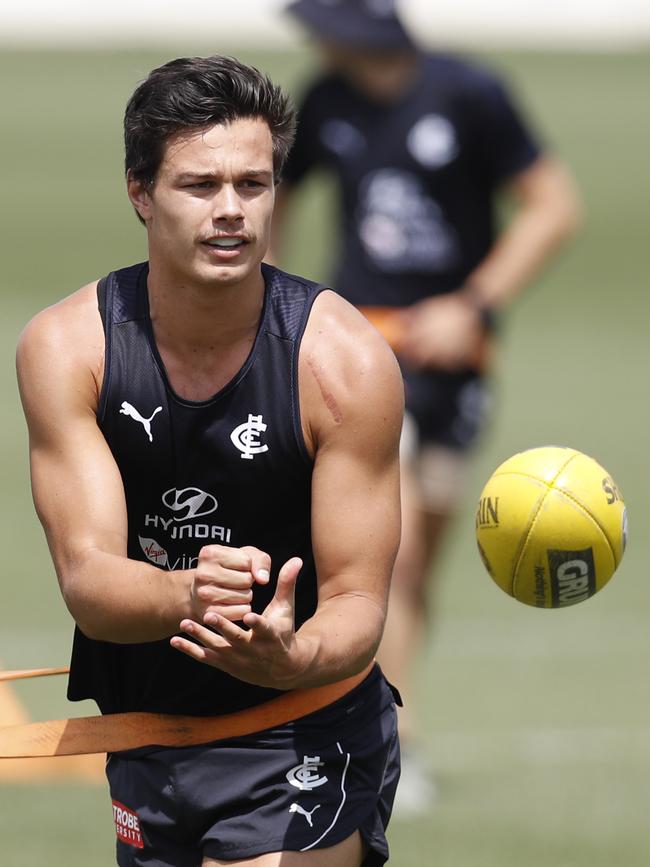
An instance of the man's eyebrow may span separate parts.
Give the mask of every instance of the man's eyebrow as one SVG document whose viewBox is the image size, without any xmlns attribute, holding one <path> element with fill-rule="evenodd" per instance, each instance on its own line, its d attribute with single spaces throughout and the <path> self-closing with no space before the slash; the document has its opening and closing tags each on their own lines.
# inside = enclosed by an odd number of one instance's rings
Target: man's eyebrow
<svg viewBox="0 0 650 867">
<path fill-rule="evenodd" d="M 190 180 L 218 180 L 222 178 L 222 173 L 209 170 L 203 170 L 187 171 L 180 172 L 176 177 L 177 182 L 184 182 Z M 270 169 L 258 169 L 250 168 L 237 173 L 240 177 L 272 177 L 273 173 Z"/>
<path fill-rule="evenodd" d="M 176 180 L 182 182 L 187 180 L 206 179 L 216 179 L 219 177 L 218 173 L 207 170 L 195 170 L 193 171 L 183 171 L 176 175 Z"/>
</svg>

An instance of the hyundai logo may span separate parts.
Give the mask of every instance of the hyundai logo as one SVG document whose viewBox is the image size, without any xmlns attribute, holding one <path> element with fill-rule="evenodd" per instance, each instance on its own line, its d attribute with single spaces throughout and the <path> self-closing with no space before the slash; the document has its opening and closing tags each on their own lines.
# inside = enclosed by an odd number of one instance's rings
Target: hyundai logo
<svg viewBox="0 0 650 867">
<path fill-rule="evenodd" d="M 210 494 L 194 487 L 189 487 L 182 489 L 171 488 L 162 495 L 162 503 L 174 513 L 174 521 L 184 521 L 210 514 L 216 510 L 218 506 L 216 498 Z"/>
</svg>

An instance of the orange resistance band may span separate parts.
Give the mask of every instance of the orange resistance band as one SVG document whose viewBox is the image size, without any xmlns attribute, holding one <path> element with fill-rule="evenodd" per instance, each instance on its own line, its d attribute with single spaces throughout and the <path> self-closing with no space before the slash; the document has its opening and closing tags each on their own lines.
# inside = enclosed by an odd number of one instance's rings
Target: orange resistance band
<svg viewBox="0 0 650 867">
<path fill-rule="evenodd" d="M 176 747 L 193 746 L 234 737 L 239 737 L 291 722 L 321 709 L 341 698 L 363 681 L 373 667 L 374 661 L 358 674 L 329 685 L 290 691 L 256 707 L 216 717 L 199 717 L 139 712 L 111 714 L 0 727 L 0 758 L 17 758 L 59 756 L 123 751 L 148 746 Z"/>
</svg>

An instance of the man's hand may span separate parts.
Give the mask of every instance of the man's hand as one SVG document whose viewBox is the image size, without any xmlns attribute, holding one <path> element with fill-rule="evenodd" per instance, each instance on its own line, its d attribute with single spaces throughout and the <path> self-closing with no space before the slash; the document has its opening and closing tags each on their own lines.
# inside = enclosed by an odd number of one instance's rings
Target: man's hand
<svg viewBox="0 0 650 867">
<path fill-rule="evenodd" d="M 250 546 L 239 548 L 217 545 L 208 545 L 201 548 L 190 590 L 193 617 L 200 622 L 207 622 L 206 618 L 213 615 L 224 618 L 229 621 L 239 621 L 251 613 L 252 589 L 254 583 L 265 584 L 269 582 L 271 561 L 268 554 Z"/>
<path fill-rule="evenodd" d="M 216 606 L 210 607 L 203 617 L 203 624 L 190 620 L 183 620 L 180 625 L 181 630 L 199 642 L 195 643 L 180 636 L 174 636 L 170 641 L 172 646 L 196 660 L 220 669 L 243 681 L 261 686 L 276 688 L 289 688 L 293 677 L 299 673 L 300 662 L 297 657 L 297 643 L 295 635 L 295 585 L 303 562 L 298 558 L 292 558 L 284 564 L 279 573 L 275 595 L 261 615 L 248 610 L 242 617 L 246 629 L 231 622 L 234 618 L 219 613 Z M 234 549 L 235 553 L 246 551 L 263 554 L 256 549 Z M 242 607 L 234 604 L 233 609 Z"/>
<path fill-rule="evenodd" d="M 485 360 L 487 338 L 479 309 L 459 291 L 424 300 L 400 312 L 403 328 L 398 347 L 398 356 L 415 369 L 429 368 L 453 371 L 469 367 L 481 368 Z"/>
</svg>

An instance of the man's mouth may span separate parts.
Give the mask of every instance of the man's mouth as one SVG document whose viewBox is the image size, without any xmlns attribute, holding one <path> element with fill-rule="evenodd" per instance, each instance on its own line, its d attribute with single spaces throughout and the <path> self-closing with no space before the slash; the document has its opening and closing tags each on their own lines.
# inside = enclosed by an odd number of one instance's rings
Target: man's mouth
<svg viewBox="0 0 650 867">
<path fill-rule="evenodd" d="M 210 246 L 225 249 L 229 249 L 242 246 L 247 242 L 243 237 L 227 236 L 216 237 L 207 239 L 204 243 Z"/>
</svg>

